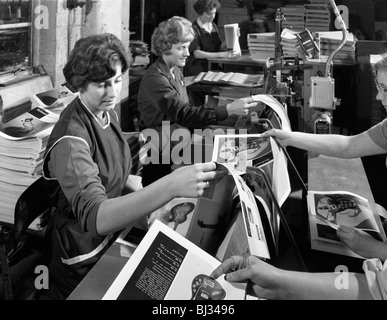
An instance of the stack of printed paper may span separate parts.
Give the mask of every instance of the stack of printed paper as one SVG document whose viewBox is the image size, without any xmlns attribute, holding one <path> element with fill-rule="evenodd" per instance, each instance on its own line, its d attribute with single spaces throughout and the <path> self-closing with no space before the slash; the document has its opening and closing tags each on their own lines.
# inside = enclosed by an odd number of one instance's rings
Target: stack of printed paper
<svg viewBox="0 0 387 320">
<path fill-rule="evenodd" d="M 289 5 L 281 8 L 284 16 L 284 20 L 282 22 L 282 27 L 285 28 L 292 29 L 293 31 L 297 31 L 299 32 L 305 29 L 305 7 L 301 5 Z"/>
<path fill-rule="evenodd" d="M 330 5 L 324 4 L 305 4 L 305 26 L 308 30 L 312 32 L 325 31 L 329 31 L 331 23 L 331 16 Z"/>
<path fill-rule="evenodd" d="M 282 30 L 281 37 L 281 43 L 283 54 L 284 56 L 293 57 L 299 53 L 298 50 L 299 45 L 298 42 L 296 34 L 298 33 L 289 29 L 286 28 Z"/>
<path fill-rule="evenodd" d="M 320 55 L 325 56 L 329 56 L 333 51 L 337 49 L 342 42 L 343 36 L 342 31 L 330 31 L 326 32 L 320 32 L 318 33 L 320 40 Z M 337 53 L 334 57 L 333 60 L 334 63 L 343 64 L 351 64 L 356 63 L 356 44 L 357 38 L 351 33 L 349 33 L 345 44 Z"/>
<path fill-rule="evenodd" d="M 252 59 L 261 60 L 265 60 L 269 58 L 273 58 L 275 55 L 275 32 L 269 32 L 267 33 L 252 33 L 248 34 L 248 48 Z"/>
<path fill-rule="evenodd" d="M 14 210 L 16 202 L 25 189 L 42 175 L 43 158 L 47 142 L 53 126 L 58 119 L 58 115 L 46 109 L 40 107 L 36 107 L 9 121 L 0 124 L 0 221 L 6 222 L 12 224 L 14 220 Z M 38 228 L 38 224 L 32 223 L 31 228 Z"/>
</svg>

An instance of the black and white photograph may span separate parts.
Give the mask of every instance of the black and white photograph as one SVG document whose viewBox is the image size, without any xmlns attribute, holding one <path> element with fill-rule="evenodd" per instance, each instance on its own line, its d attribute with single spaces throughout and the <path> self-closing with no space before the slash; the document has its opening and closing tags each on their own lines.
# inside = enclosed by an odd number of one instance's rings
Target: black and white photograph
<svg viewBox="0 0 387 320">
<path fill-rule="evenodd" d="M 29 300 L 33 301 L 126 300 L 130 318 L 139 309 L 142 317 L 191 318 L 221 316 L 225 318 L 245 319 L 254 314 L 272 314 L 263 310 L 261 300 L 387 300 L 387 0 L 0 0 L 0 301 Z"/>
</svg>

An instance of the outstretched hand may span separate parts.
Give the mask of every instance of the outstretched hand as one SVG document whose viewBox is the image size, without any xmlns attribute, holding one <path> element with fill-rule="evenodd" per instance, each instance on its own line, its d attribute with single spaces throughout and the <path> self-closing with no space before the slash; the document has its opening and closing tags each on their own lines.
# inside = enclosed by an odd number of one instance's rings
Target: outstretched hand
<svg viewBox="0 0 387 320">
<path fill-rule="evenodd" d="M 211 187 L 216 181 L 220 179 L 224 176 L 228 174 L 228 172 L 226 168 L 222 166 L 218 166 L 215 162 L 210 162 L 208 163 L 200 163 L 181 167 L 171 173 L 169 177 L 174 185 L 174 191 L 175 197 L 199 197 L 203 195 L 205 189 Z"/>
<path fill-rule="evenodd" d="M 285 147 L 289 145 L 289 140 L 291 136 L 291 134 L 289 131 L 278 129 L 270 129 L 262 134 L 263 137 L 272 137 L 279 141 L 282 147 Z"/>
<path fill-rule="evenodd" d="M 255 102 L 252 97 L 246 97 L 244 98 L 238 99 L 227 105 L 227 111 L 229 116 L 232 115 L 238 115 L 242 116 L 248 114 L 250 108 L 255 107 L 257 106 L 258 102 Z"/>
<path fill-rule="evenodd" d="M 253 289 L 257 297 L 267 299 L 278 299 L 279 297 L 280 286 L 278 282 L 280 278 L 279 276 L 280 270 L 259 259 L 258 257 L 250 255 L 245 255 L 243 256 L 233 256 L 227 259 L 218 267 L 212 272 L 210 276 L 216 279 L 217 278 L 224 274 L 227 281 L 234 282 L 241 282 L 252 281 Z"/>
<path fill-rule="evenodd" d="M 340 226 L 337 232 L 338 236 L 343 243 L 354 252 L 359 255 L 366 258 L 378 258 L 384 260 L 384 254 L 385 248 L 378 251 L 377 249 L 382 243 L 381 241 L 376 239 L 366 232 L 353 227 L 344 226 Z M 383 252 L 378 253 L 382 250 Z M 383 256 L 380 255 L 383 253 Z"/>
</svg>

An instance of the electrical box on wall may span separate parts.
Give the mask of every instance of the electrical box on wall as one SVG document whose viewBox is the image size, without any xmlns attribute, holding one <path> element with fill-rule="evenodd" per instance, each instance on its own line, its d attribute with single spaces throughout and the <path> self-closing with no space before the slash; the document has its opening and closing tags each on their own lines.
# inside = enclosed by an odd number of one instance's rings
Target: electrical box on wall
<svg viewBox="0 0 387 320">
<path fill-rule="evenodd" d="M 313 124 L 314 122 L 313 130 L 314 128 L 314 133 L 319 134 L 331 134 L 332 130 L 332 116 L 330 112 L 328 111 L 316 111 L 312 114 Z"/>
<path fill-rule="evenodd" d="M 335 97 L 335 83 L 333 78 L 329 77 L 311 77 L 311 83 L 310 81 L 311 86 L 310 107 L 313 108 L 332 110 L 334 110 L 336 106 L 337 99 Z"/>
</svg>

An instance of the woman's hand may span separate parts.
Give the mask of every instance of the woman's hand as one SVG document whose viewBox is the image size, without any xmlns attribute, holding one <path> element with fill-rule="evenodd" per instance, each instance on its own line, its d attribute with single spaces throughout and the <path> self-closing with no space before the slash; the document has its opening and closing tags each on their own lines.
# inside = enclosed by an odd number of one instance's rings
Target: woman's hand
<svg viewBox="0 0 387 320">
<path fill-rule="evenodd" d="M 281 270 L 276 268 L 261 260 L 258 257 L 250 255 L 245 255 L 243 256 L 233 256 L 227 259 L 211 273 L 211 277 L 215 278 L 215 279 L 224 274 L 227 281 L 234 282 L 245 282 L 249 280 L 252 282 L 254 291 L 257 297 L 267 299 L 277 299 L 281 298 L 281 288 L 280 284 L 281 278 L 280 276 Z"/>
<path fill-rule="evenodd" d="M 255 107 L 256 107 L 258 103 L 254 101 L 252 97 L 247 97 L 239 99 L 238 99 L 227 105 L 227 111 L 229 116 L 234 114 L 235 115 L 239 115 L 243 116 L 248 114 L 250 108 Z"/>
<path fill-rule="evenodd" d="M 211 162 L 207 163 L 200 163 L 181 167 L 177 169 L 167 176 L 166 178 L 170 180 L 171 187 L 173 190 L 174 197 L 189 197 L 193 198 L 202 196 L 205 189 L 211 187 L 216 181 L 220 179 L 224 176 L 228 174 L 228 172 L 226 168 L 222 166 L 217 166 L 216 162 Z"/>
<path fill-rule="evenodd" d="M 365 258 L 378 258 L 384 261 L 386 254 L 386 248 L 383 244 L 383 242 L 376 239 L 369 234 L 361 230 L 352 227 L 344 226 L 340 226 L 337 231 L 337 235 L 344 244 L 354 252 Z"/>
<path fill-rule="evenodd" d="M 218 52 L 218 58 L 232 58 L 236 56 L 237 55 L 235 51 L 220 51 L 222 52 Z"/>
<path fill-rule="evenodd" d="M 262 134 L 263 137 L 271 137 L 275 138 L 280 142 L 281 146 L 285 147 L 289 145 L 289 141 L 291 137 L 291 132 L 287 131 L 288 130 L 274 129 L 270 129 Z"/>
</svg>

